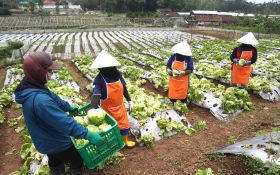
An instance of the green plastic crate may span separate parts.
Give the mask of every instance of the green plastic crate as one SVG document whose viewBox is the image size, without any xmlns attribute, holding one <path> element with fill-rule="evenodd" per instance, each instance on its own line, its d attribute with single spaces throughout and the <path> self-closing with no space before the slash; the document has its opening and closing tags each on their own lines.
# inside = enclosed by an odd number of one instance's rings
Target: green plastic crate
<svg viewBox="0 0 280 175">
<path fill-rule="evenodd" d="M 75 147 L 84 161 L 86 165 L 89 169 L 93 169 L 95 168 L 106 159 L 123 148 L 125 144 L 124 143 L 119 130 L 117 124 L 116 120 L 111 117 L 110 115 L 106 114 L 105 119 L 106 122 L 111 125 L 111 128 L 109 129 L 105 132 L 100 133 L 101 136 L 105 138 L 106 142 L 102 145 L 97 146 L 90 143 L 87 144 L 82 147 L 78 147 L 76 144 L 74 139 L 72 137 L 72 141 Z M 90 107 L 90 103 L 81 108 L 75 113 L 70 114 L 73 116 L 82 116 L 86 115 Z"/>
</svg>

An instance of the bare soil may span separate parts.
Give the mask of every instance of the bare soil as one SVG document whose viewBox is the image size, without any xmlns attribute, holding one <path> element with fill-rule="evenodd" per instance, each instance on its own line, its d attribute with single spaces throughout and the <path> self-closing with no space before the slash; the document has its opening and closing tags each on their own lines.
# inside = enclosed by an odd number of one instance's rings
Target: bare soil
<svg viewBox="0 0 280 175">
<path fill-rule="evenodd" d="M 164 89 L 160 87 L 157 89 L 153 86 L 153 84 L 148 81 L 141 87 L 145 88 L 146 91 L 162 95 L 163 96 L 167 96 L 168 95 L 166 90 L 165 92 Z"/>
<path fill-rule="evenodd" d="M 74 64 L 73 62 L 67 60 L 63 60 L 63 62 L 68 69 L 68 70 L 73 78 L 75 82 L 77 82 L 80 87 L 81 88 L 80 93 L 82 97 L 85 97 L 85 102 L 89 102 L 91 94 L 86 90 L 86 86 L 91 83 L 93 82 L 89 81 L 86 77 L 84 77 Z"/>
<path fill-rule="evenodd" d="M 4 84 L 6 73 L 6 68 L 0 68 L 0 91 L 2 89 Z"/>
<path fill-rule="evenodd" d="M 10 119 L 18 117 L 21 115 L 21 109 L 17 109 L 11 108 L 7 110 L 6 111 L 6 119 L 4 123 L 0 125 L 0 129 L 1 133 L 0 138 L 0 175 L 7 175 L 15 171 L 19 170 L 22 164 L 22 161 L 19 154 L 21 146 L 23 143 L 21 138 L 20 135 L 15 132 L 16 128 L 21 125 L 21 124 L 11 127 L 8 126 L 7 121 Z"/>
<path fill-rule="evenodd" d="M 110 175 L 129 175 L 133 174 L 145 175 L 154 175 L 158 174 L 163 175 L 181 175 L 194 174 L 196 169 L 201 169 L 212 168 L 215 174 L 247 175 L 248 169 L 243 160 L 235 156 L 227 156 L 217 157 L 216 159 L 210 158 L 208 154 L 220 148 L 231 144 L 228 140 L 230 136 L 235 138 L 239 141 L 255 136 L 256 132 L 261 130 L 266 131 L 270 131 L 274 128 L 273 123 L 280 120 L 280 107 L 279 103 L 272 103 L 261 99 L 251 93 L 253 103 L 256 104 L 256 109 L 250 112 L 245 112 L 236 119 L 228 122 L 220 121 L 213 117 L 207 109 L 201 108 L 189 103 L 188 107 L 190 110 L 186 117 L 193 125 L 199 119 L 203 120 L 207 122 L 207 130 L 198 132 L 190 136 L 183 133 L 167 138 L 161 140 L 155 143 L 154 149 L 148 149 L 144 147 L 137 146 L 132 149 L 124 149 L 120 151 L 125 155 L 126 159 L 122 161 L 117 165 L 111 165 L 100 171 L 94 170 L 89 171 L 87 174 Z M 1 134 L 0 141 L 0 174 L 6 175 L 14 171 L 19 169 L 22 163 L 21 159 L 18 153 L 22 144 L 21 137 L 13 130 L 18 126 L 12 127 L 8 127 L 7 120 L 14 117 L 18 117 L 21 113 L 20 109 L 9 108 L 7 114 L 5 123 L 0 125 Z M 71 74 L 74 78 L 74 80 L 78 82 L 82 89 L 81 95 L 88 97 L 91 95 L 84 90 L 86 85 L 90 83 L 87 79 L 80 74 L 78 69 L 69 61 L 63 62 L 69 69 Z M 156 92 L 150 84 L 143 86 L 150 91 Z M 5 154 L 13 149 L 14 147 L 16 152 L 10 155 Z M 6 71 L 0 69 L 1 75 Z M 2 85 L 4 80 L 1 78 L 0 83 Z M 163 93 L 161 95 L 167 95 Z"/>
<path fill-rule="evenodd" d="M 276 103 L 272 103 L 262 100 L 257 97 L 253 97 L 253 101 L 258 103 L 258 106 L 256 110 L 250 112 L 244 113 L 236 119 L 228 122 L 223 122 L 218 120 L 211 115 L 207 109 L 204 109 L 191 104 L 189 106 L 190 111 L 187 116 L 187 117 L 193 125 L 199 118 L 207 122 L 208 129 L 189 136 L 183 133 L 158 141 L 155 145 L 153 149 L 149 149 L 142 147 L 138 147 L 131 149 L 124 149 L 120 151 L 126 156 L 126 159 L 117 165 L 110 166 L 101 171 L 91 171 L 90 174 L 104 174 L 108 175 L 113 174 L 125 175 L 132 174 L 147 174 L 151 175 L 158 174 L 164 174 L 168 175 L 179 174 L 193 174 L 196 169 L 205 169 L 211 167 L 215 174 L 220 174 L 223 172 L 234 175 L 247 175 L 247 168 L 243 161 L 238 161 L 235 156 L 224 157 L 218 161 L 214 162 L 208 158 L 208 154 L 224 146 L 230 145 L 228 139 L 230 136 L 235 138 L 239 141 L 255 136 L 256 132 L 261 130 L 268 131 L 272 130 L 274 122 L 280 119 L 280 105 Z"/>
</svg>

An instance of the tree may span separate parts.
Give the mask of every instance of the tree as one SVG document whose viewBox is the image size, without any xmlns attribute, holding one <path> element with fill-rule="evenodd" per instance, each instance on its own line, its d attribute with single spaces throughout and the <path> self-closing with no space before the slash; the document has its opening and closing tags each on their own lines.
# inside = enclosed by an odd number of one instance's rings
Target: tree
<svg viewBox="0 0 280 175">
<path fill-rule="evenodd" d="M 268 14 L 280 14 L 280 0 L 275 0 L 271 2 L 267 3 L 259 4 L 250 3 L 245 0 L 68 0 L 75 4 L 80 4 L 83 8 L 95 10 L 96 9 L 104 10 L 114 12 L 124 12 L 128 11 L 133 12 L 140 12 L 155 11 L 159 8 L 170 8 L 174 11 L 180 11 L 203 10 L 216 10 L 221 11 L 251 13 Z"/>
<path fill-rule="evenodd" d="M 56 14 L 59 14 L 59 10 L 60 0 L 55 0 L 56 12 Z"/>
<path fill-rule="evenodd" d="M 35 9 L 35 5 L 33 1 L 31 1 L 33 0 L 29 1 L 29 9 L 32 14 L 33 14 Z"/>
<path fill-rule="evenodd" d="M 115 0 L 105 0 L 105 10 L 108 12 L 118 12 L 116 11 L 117 7 L 116 9 L 117 5 L 117 1 Z"/>
<path fill-rule="evenodd" d="M 145 5 L 146 10 L 149 11 L 156 11 L 157 7 L 158 9 L 157 1 L 155 0 L 146 0 Z"/>
</svg>

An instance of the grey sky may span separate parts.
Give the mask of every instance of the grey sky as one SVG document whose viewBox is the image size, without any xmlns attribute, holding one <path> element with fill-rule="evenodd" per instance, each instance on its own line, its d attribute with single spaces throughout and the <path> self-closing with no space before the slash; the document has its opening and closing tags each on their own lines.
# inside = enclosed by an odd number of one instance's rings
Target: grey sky
<svg viewBox="0 0 280 175">
<path fill-rule="evenodd" d="M 258 3 L 271 2 L 273 0 L 245 0 L 248 2 Z"/>
</svg>

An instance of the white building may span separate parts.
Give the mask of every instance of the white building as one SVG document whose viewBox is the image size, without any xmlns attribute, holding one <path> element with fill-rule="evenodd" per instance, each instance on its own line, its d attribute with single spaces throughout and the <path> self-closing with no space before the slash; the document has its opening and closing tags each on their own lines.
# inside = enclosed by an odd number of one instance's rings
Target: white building
<svg viewBox="0 0 280 175">
<path fill-rule="evenodd" d="M 83 12 L 83 11 L 80 5 L 73 5 L 70 3 L 67 4 L 69 5 L 60 5 L 58 6 L 58 10 L 59 14 L 63 14 L 61 15 L 68 14 L 78 14 L 82 12 Z M 42 11 L 50 12 L 52 14 L 56 14 L 57 12 L 57 6 L 53 4 L 46 4 L 48 5 L 43 5 L 42 9 L 44 10 Z"/>
</svg>

